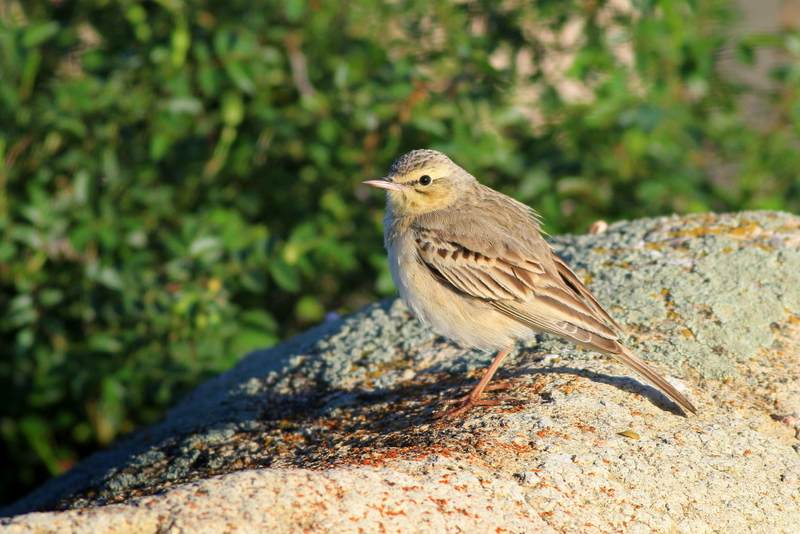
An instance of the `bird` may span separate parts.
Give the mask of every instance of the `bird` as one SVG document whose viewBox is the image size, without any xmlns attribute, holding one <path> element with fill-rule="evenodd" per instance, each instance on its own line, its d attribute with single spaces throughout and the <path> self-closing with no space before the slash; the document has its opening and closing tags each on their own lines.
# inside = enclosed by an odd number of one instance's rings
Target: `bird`
<svg viewBox="0 0 800 534">
<path fill-rule="evenodd" d="M 421 149 L 406 153 L 394 162 L 387 176 L 368 180 L 362 183 L 386 190 L 387 203 L 384 224 L 384 239 L 391 274 L 400 296 L 419 319 L 431 325 L 436 332 L 461 345 L 498 353 L 478 383 L 466 396 L 446 402 L 453 406 L 437 415 L 443 418 L 455 417 L 478 405 L 496 405 L 503 401 L 483 399 L 484 391 L 501 388 L 488 383 L 518 340 L 533 339 L 538 332 L 552 334 L 616 359 L 658 388 L 687 412 L 697 414 L 696 408 L 676 389 L 626 346 L 620 338 L 621 328 L 582 282 L 546 241 L 540 226 L 540 217 L 532 208 L 483 184 L 440 151 Z"/>
</svg>

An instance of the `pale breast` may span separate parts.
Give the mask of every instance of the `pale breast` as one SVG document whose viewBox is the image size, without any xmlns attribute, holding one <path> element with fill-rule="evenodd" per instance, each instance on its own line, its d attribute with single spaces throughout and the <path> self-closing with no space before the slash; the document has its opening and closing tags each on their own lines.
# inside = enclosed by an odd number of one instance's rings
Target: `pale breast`
<svg viewBox="0 0 800 534">
<path fill-rule="evenodd" d="M 418 260 L 413 234 L 407 231 L 395 235 L 386 242 L 391 272 L 400 296 L 420 319 L 431 324 L 436 332 L 463 345 L 475 347 L 484 350 L 499 350 L 508 346 L 517 339 L 531 338 L 534 333 L 529 327 L 499 312 L 484 301 L 459 293 L 451 286 L 437 277 L 423 264 Z"/>
</svg>

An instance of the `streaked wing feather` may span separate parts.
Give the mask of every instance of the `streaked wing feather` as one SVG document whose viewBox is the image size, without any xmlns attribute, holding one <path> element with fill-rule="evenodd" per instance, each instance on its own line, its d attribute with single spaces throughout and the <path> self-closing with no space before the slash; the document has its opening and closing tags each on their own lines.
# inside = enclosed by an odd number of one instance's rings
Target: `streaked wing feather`
<svg viewBox="0 0 800 534">
<path fill-rule="evenodd" d="M 545 282 L 538 286 L 532 299 L 520 302 L 510 301 L 496 302 L 492 303 L 497 309 L 510 316 L 541 331 L 561 335 L 580 335 L 584 337 L 590 333 L 603 338 L 615 340 L 619 338 L 614 328 L 605 321 L 580 295 L 549 277 L 542 277 Z M 578 334 L 584 330 L 586 334 Z M 587 343 L 586 338 L 581 341 Z"/>
<path fill-rule="evenodd" d="M 513 262 L 504 258 L 490 257 L 462 246 L 457 243 L 439 238 L 423 231 L 418 231 L 415 239 L 418 247 L 418 257 L 430 269 L 465 294 L 486 300 L 526 300 L 532 297 L 539 281 L 539 277 L 545 272 L 541 264 L 533 260 Z"/>
<path fill-rule="evenodd" d="M 493 306 L 505 314 L 525 324 L 538 331 L 557 335 L 579 344 L 604 352 L 612 353 L 617 350 L 617 343 L 618 337 L 615 331 L 597 319 L 591 317 L 579 324 L 574 316 L 570 319 L 565 318 L 565 313 L 558 307 L 553 305 L 550 298 L 537 298 L 533 301 L 528 303 L 524 308 L 512 302 L 506 301 L 492 302 Z"/>
<path fill-rule="evenodd" d="M 551 253 L 559 273 L 564 281 L 574 290 L 576 291 L 591 304 L 595 311 L 601 315 L 609 324 L 619 331 L 623 330 L 605 310 L 595 297 L 577 277 L 565 262 L 556 253 Z"/>
</svg>

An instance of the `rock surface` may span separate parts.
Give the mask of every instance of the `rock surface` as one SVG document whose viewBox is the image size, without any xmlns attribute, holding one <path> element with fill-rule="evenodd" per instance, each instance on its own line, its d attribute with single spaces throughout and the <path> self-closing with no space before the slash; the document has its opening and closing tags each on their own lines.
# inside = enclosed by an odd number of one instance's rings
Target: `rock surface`
<svg viewBox="0 0 800 534">
<path fill-rule="evenodd" d="M 552 243 L 629 333 L 629 344 L 671 380 L 700 409 L 699 417 L 686 417 L 668 399 L 612 361 L 548 336 L 519 349 L 498 372 L 498 379 L 514 379 L 515 403 L 475 408 L 465 416 L 450 420 L 433 419 L 442 401 L 473 385 L 493 355 L 456 347 L 433 334 L 411 316 L 401 302 L 391 299 L 322 325 L 279 346 L 249 355 L 230 371 L 202 385 L 160 422 L 86 461 L 5 510 L 0 532 L 18 533 L 306 532 L 311 533 L 387 532 L 702 533 L 800 533 L 800 461 L 793 417 L 777 422 L 772 416 L 800 410 L 800 218 L 783 213 L 746 212 L 639 220 L 612 224 L 604 234 L 559 237 Z"/>
</svg>

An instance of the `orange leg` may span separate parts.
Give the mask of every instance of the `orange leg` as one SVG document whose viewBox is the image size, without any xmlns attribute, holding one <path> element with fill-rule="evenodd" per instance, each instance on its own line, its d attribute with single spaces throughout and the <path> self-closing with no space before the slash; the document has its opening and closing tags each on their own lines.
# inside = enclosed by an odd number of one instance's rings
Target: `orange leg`
<svg viewBox="0 0 800 534">
<path fill-rule="evenodd" d="M 459 399 L 444 401 L 449 404 L 456 405 L 435 417 L 438 418 L 447 418 L 456 416 L 466 412 L 473 406 L 482 405 L 497 405 L 508 399 L 488 400 L 481 400 L 480 398 L 484 391 L 489 391 L 497 389 L 507 389 L 511 387 L 508 383 L 489 386 L 488 385 L 493 376 L 498 369 L 505 358 L 513 349 L 513 345 L 505 349 L 498 352 L 493 361 L 479 382 L 470 393 Z"/>
</svg>

